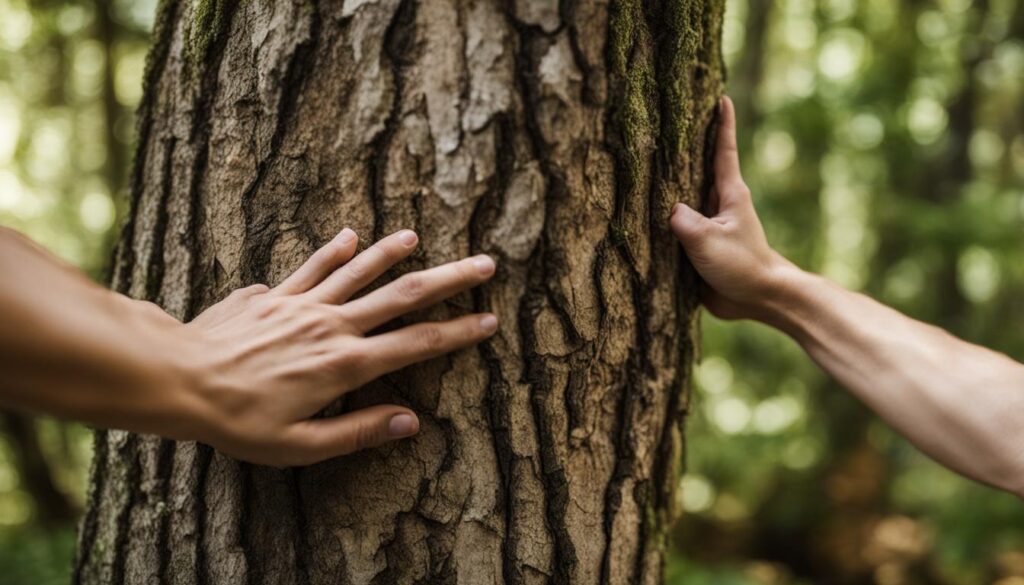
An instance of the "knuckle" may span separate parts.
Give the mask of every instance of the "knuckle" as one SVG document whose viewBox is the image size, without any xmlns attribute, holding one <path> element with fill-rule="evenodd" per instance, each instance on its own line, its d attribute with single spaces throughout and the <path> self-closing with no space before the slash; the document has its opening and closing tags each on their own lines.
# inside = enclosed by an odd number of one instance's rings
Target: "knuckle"
<svg viewBox="0 0 1024 585">
<path fill-rule="evenodd" d="M 270 289 L 267 285 L 263 284 L 254 284 L 245 288 L 244 290 L 247 296 L 249 296 L 267 293 Z"/>
<path fill-rule="evenodd" d="M 730 222 L 730 223 L 720 226 L 720 230 L 723 235 L 730 240 L 742 237 L 747 231 L 744 226 L 736 222 Z"/>
<path fill-rule="evenodd" d="M 277 299 L 264 299 L 255 304 L 255 310 L 258 317 L 265 318 L 275 313 L 280 308 L 280 303 L 275 300 Z"/>
<path fill-rule="evenodd" d="M 275 314 L 283 313 L 294 308 L 297 302 L 301 302 L 296 296 L 296 300 L 283 297 L 261 297 L 255 301 L 257 313 L 260 317 L 265 318 Z"/>
<path fill-rule="evenodd" d="M 465 262 L 459 262 L 454 265 L 455 276 L 458 281 L 468 283 L 472 283 L 480 280 L 480 270 L 476 268 L 472 260 Z"/>
<path fill-rule="evenodd" d="M 387 238 L 380 241 L 375 245 L 380 251 L 387 261 L 393 263 L 399 261 L 403 256 L 403 248 L 397 241 L 391 238 Z"/>
<path fill-rule="evenodd" d="M 324 307 L 321 318 L 321 322 L 328 326 L 331 332 L 338 333 L 346 330 L 349 322 L 344 313 L 331 307 Z"/>
<path fill-rule="evenodd" d="M 396 289 L 399 295 L 408 300 L 416 300 L 423 296 L 426 286 L 424 278 L 421 275 L 413 273 L 402 276 L 395 283 Z"/>
<path fill-rule="evenodd" d="M 334 265 L 340 264 L 346 261 L 349 256 L 349 245 L 332 241 L 321 249 L 321 257 L 325 264 Z"/>
<path fill-rule="evenodd" d="M 298 330 L 305 332 L 310 339 L 317 340 L 326 337 L 329 333 L 329 325 L 324 317 L 314 310 L 309 312 L 304 312 L 295 317 L 294 321 Z"/>
<path fill-rule="evenodd" d="M 364 257 L 360 257 L 355 260 L 347 264 L 344 268 L 345 273 L 347 273 L 349 277 L 355 280 L 359 280 L 366 276 L 369 272 L 369 267 L 367 262 Z"/>
<path fill-rule="evenodd" d="M 380 443 L 380 434 L 377 427 L 366 421 L 355 422 L 355 428 L 353 433 L 354 439 L 353 451 L 357 451 L 373 447 Z"/>
<path fill-rule="evenodd" d="M 726 187 L 733 198 L 741 198 L 748 199 L 752 197 L 751 189 L 741 180 L 736 180 Z"/>
<path fill-rule="evenodd" d="M 422 350 L 429 353 L 434 352 L 442 348 L 444 343 L 445 338 L 440 328 L 435 325 L 424 326 L 419 333 L 418 343 Z"/>
<path fill-rule="evenodd" d="M 340 351 L 334 361 L 336 367 L 353 377 L 355 372 L 360 372 L 368 368 L 369 357 L 366 352 L 355 344 L 351 344 Z"/>
</svg>

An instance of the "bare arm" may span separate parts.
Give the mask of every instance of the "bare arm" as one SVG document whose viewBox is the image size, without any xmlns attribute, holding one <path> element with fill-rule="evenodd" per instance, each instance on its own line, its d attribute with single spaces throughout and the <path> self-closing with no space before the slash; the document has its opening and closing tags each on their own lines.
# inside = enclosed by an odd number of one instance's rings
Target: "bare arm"
<svg viewBox="0 0 1024 585">
<path fill-rule="evenodd" d="M 310 463 L 415 434 L 419 423 L 413 411 L 399 405 L 380 405 L 330 418 L 312 417 L 339 396 L 393 370 L 479 342 L 494 333 L 498 321 L 490 314 L 468 315 L 444 322 L 423 323 L 376 335 L 366 333 L 407 312 L 427 307 L 488 280 L 494 272 L 494 261 L 483 255 L 407 275 L 356 300 L 351 297 L 415 249 L 418 238 L 407 230 L 388 236 L 355 257 L 357 237 L 346 229 L 273 290 L 261 285 L 238 290 L 187 325 L 180 323 L 150 303 L 139 302 L 101 288 L 13 231 L 0 229 L 0 405 L 81 420 L 96 425 L 206 442 L 230 455 L 258 463 L 289 465 Z"/>
<path fill-rule="evenodd" d="M 716 198 L 713 217 L 708 218 L 685 206 L 676 206 L 671 226 L 708 286 L 704 302 L 712 313 L 724 318 L 755 318 L 791 335 L 821 367 L 928 455 L 959 473 L 1024 497 L 1024 366 L 1003 355 L 963 341 L 935 327 L 915 321 L 863 295 L 846 290 L 822 277 L 802 271 L 769 248 L 752 203 L 750 192 L 740 176 L 735 137 L 735 120 L 731 102 L 724 99 L 716 166 Z"/>
</svg>

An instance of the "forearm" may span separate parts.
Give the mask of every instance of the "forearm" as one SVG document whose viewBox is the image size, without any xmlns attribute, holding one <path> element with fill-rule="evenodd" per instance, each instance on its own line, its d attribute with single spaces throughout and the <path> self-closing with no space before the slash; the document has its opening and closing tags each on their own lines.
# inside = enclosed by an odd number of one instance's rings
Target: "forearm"
<svg viewBox="0 0 1024 585">
<path fill-rule="evenodd" d="M 180 428 L 183 439 L 193 430 L 172 424 L 166 419 L 192 406 L 168 403 L 189 396 L 182 392 L 159 392 L 186 381 L 187 373 L 176 358 L 187 348 L 185 327 L 150 306 L 102 289 L 19 236 L 7 231 L 0 234 L 0 319 L 5 324 L 0 331 L 0 368 L 5 373 L 0 388 L 0 404 L 7 407 L 82 420 L 96 425 L 146 431 Z"/>
<path fill-rule="evenodd" d="M 419 421 L 409 408 L 396 404 L 378 404 L 330 417 L 317 416 L 339 397 L 386 373 L 472 346 L 496 333 L 498 318 L 486 312 L 374 332 L 403 315 L 430 307 L 488 281 L 497 269 L 492 258 L 482 255 L 411 273 L 358 298 L 356 294 L 414 252 L 419 238 L 410 230 L 399 230 L 357 254 L 358 236 L 346 228 L 274 288 L 258 284 L 236 290 L 184 326 L 155 306 L 103 290 L 23 237 L 0 227 L 0 373 L 0 405 L 72 418 L 102 426 L 202 441 L 234 457 L 269 465 L 305 465 L 417 434 Z"/>
<path fill-rule="evenodd" d="M 915 321 L 863 295 L 851 292 L 821 277 L 790 269 L 779 287 L 777 296 L 769 300 L 764 320 L 793 336 L 819 365 L 924 452 L 953 469 L 978 480 L 1024 495 L 1024 426 L 1019 423 L 1024 413 L 1024 366 L 999 353 L 959 340 L 941 329 Z"/>
</svg>

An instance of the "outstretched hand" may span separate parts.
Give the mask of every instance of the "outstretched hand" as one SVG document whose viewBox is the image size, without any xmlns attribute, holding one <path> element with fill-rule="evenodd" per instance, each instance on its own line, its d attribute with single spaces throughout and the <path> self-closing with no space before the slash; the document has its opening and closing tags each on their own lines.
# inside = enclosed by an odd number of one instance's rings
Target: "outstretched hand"
<svg viewBox="0 0 1024 585">
<path fill-rule="evenodd" d="M 768 246 L 763 228 L 754 207 L 751 192 L 741 176 L 736 135 L 735 107 L 729 97 L 723 97 L 720 106 L 720 122 L 714 162 L 715 181 L 708 207 L 710 218 L 682 203 L 675 205 L 670 222 L 672 230 L 683 246 L 689 259 L 706 284 L 701 299 L 712 314 L 725 319 L 756 318 L 770 300 L 782 273 L 793 265 Z"/>
<path fill-rule="evenodd" d="M 312 417 L 340 396 L 388 372 L 480 342 L 495 333 L 498 322 L 493 314 L 472 314 L 441 322 L 421 323 L 370 336 L 369 331 L 408 312 L 427 307 L 488 280 L 496 269 L 492 258 L 482 255 L 406 275 L 358 299 L 352 297 L 415 249 L 418 236 L 408 229 L 389 235 L 356 256 L 357 235 L 348 228 L 312 256 L 302 267 L 274 289 L 259 285 L 238 290 L 187 325 L 198 334 L 190 360 L 200 364 L 196 394 L 204 423 L 199 439 L 232 456 L 253 462 L 276 465 L 303 465 L 416 434 L 419 427 L 417 416 L 405 406 L 379 405 L 328 418 Z"/>
</svg>

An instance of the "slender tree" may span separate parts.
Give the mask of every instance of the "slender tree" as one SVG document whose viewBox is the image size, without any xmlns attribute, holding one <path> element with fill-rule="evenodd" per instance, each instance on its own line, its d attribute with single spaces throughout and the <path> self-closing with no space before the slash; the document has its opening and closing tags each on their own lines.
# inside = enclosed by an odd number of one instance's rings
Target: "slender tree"
<svg viewBox="0 0 1024 585">
<path fill-rule="evenodd" d="M 496 312 L 503 325 L 498 335 L 484 345 L 387 377 L 343 398 L 338 411 L 385 401 L 407 404 L 420 414 L 423 430 L 414 440 L 301 469 L 273 469 L 238 463 L 203 446 L 117 432 L 98 432 L 88 511 L 82 525 L 75 577 L 77 583 L 659 583 L 681 461 L 687 389 L 694 352 L 695 282 L 666 223 L 676 201 L 697 205 L 709 185 L 708 151 L 723 74 L 719 46 L 723 1 L 686 0 L 592 2 L 565 1 L 267 0 L 165 0 L 160 4 L 139 124 L 130 218 L 114 257 L 113 286 L 135 297 L 153 300 L 185 320 L 238 286 L 276 282 L 347 224 L 367 241 L 405 226 L 421 233 L 422 249 L 403 271 L 483 252 L 496 257 L 500 270 L 491 285 L 419 317 L 438 318 L 472 308 Z"/>
</svg>

